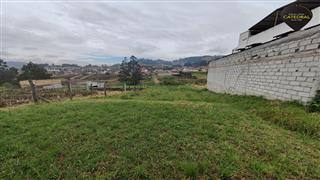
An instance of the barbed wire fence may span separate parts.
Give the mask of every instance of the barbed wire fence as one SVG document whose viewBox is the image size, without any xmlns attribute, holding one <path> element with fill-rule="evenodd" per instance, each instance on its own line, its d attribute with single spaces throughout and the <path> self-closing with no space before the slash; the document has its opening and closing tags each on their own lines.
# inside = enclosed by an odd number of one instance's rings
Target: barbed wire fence
<svg viewBox="0 0 320 180">
<path fill-rule="evenodd" d="M 125 86 L 122 84 L 110 84 L 106 81 L 101 80 L 93 81 L 74 80 L 70 79 L 61 80 L 61 84 L 55 84 L 48 86 L 38 86 L 35 84 L 33 88 L 29 85 L 22 88 L 13 88 L 5 89 L 7 88 L 0 89 L 0 107 L 7 107 L 14 106 L 22 104 L 43 102 L 48 103 L 57 101 L 61 101 L 69 99 L 72 100 L 76 97 L 97 96 L 107 96 L 111 92 L 120 92 L 141 90 L 147 87 L 147 84 L 142 84 L 138 86 Z"/>
</svg>

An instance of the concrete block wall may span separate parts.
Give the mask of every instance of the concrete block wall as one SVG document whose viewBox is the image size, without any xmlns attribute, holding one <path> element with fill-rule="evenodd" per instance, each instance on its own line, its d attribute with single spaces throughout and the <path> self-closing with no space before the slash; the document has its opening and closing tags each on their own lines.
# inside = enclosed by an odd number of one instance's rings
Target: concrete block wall
<svg viewBox="0 0 320 180">
<path fill-rule="evenodd" d="M 306 103 L 314 97 L 317 90 L 319 90 L 320 82 L 320 25 L 310 29 L 293 33 L 288 36 L 235 54 L 230 55 L 218 60 L 210 62 L 209 65 L 207 84 L 209 90 L 217 92 L 244 95 L 252 95 L 263 96 L 269 99 L 291 100 L 295 100 Z"/>
</svg>

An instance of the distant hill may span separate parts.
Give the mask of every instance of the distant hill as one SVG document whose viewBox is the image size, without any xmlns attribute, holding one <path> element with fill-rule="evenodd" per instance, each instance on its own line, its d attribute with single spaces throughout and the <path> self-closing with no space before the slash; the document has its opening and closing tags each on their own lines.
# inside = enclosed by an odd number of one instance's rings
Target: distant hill
<svg viewBox="0 0 320 180">
<path fill-rule="evenodd" d="M 209 61 L 218 59 L 222 57 L 224 57 L 220 55 L 215 55 L 217 56 L 198 56 L 182 58 L 180 59 L 171 61 L 167 60 L 157 59 L 158 60 L 148 59 L 144 58 L 138 59 L 139 64 L 149 66 L 167 67 L 178 66 L 185 66 L 194 67 L 205 66 L 207 65 Z M 10 61 L 6 64 L 10 67 L 14 67 L 19 69 L 23 68 L 21 67 L 26 64 L 26 62 Z M 65 67 L 78 67 L 78 65 L 74 64 L 63 64 L 60 66 Z M 118 69 L 119 64 L 116 64 L 111 67 L 113 67 Z M 40 64 L 38 65 L 44 66 L 48 66 L 48 64 Z"/>
<path fill-rule="evenodd" d="M 141 58 L 143 59 L 139 59 L 138 62 L 143 65 L 156 66 L 171 66 L 173 65 L 171 61 L 162 60 L 160 59 L 156 60 Z"/>
<path fill-rule="evenodd" d="M 141 65 L 154 66 L 184 66 L 195 67 L 204 66 L 208 65 L 208 62 L 212 60 L 216 60 L 222 57 L 224 57 L 220 55 L 215 55 L 217 56 L 198 56 L 182 58 L 177 60 L 171 61 L 164 60 L 158 59 L 159 60 L 145 59 L 143 58 L 138 60 L 138 61 Z"/>
<path fill-rule="evenodd" d="M 208 62 L 212 60 L 216 60 L 222 57 L 224 57 L 220 55 L 216 55 L 218 56 L 200 56 L 188 57 L 173 61 L 173 65 L 177 65 L 193 67 L 204 66 L 208 65 Z"/>
</svg>

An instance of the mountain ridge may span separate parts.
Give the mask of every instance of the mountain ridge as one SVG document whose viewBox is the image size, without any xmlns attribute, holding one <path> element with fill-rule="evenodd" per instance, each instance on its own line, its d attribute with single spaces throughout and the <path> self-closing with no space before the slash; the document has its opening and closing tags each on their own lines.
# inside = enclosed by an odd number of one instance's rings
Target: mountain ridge
<svg viewBox="0 0 320 180">
<path fill-rule="evenodd" d="M 206 55 L 204 56 L 195 56 L 182 58 L 175 60 L 171 61 L 159 59 L 156 60 L 143 58 L 137 60 L 142 65 L 147 65 L 152 66 L 152 65 L 171 66 L 188 66 L 192 67 L 207 66 L 210 60 L 215 60 L 219 59 L 224 56 L 220 55 L 217 55 L 213 56 Z"/>
</svg>

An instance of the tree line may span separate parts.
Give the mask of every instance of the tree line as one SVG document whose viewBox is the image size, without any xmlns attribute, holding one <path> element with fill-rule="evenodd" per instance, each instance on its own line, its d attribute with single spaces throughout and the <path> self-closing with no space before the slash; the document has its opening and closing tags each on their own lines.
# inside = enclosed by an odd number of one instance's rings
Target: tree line
<svg viewBox="0 0 320 180">
<path fill-rule="evenodd" d="M 52 77 L 51 76 L 43 66 L 30 62 L 22 67 L 20 75 L 17 68 L 11 67 L 9 68 L 4 60 L 0 59 L 0 85 L 2 85 L 6 83 L 15 86 L 19 86 L 19 81 L 24 80 L 32 80 L 49 79 Z M 128 59 L 126 56 L 123 60 L 120 66 L 120 72 L 119 70 L 118 80 L 124 84 L 136 86 L 140 84 L 143 79 L 143 75 L 141 71 L 141 67 L 139 63 L 138 64 L 138 59 L 134 56 L 132 56 Z"/>
<path fill-rule="evenodd" d="M 26 80 L 30 80 L 49 79 L 52 75 L 48 73 L 46 69 L 38 65 L 31 62 L 30 62 L 22 67 L 21 71 L 23 72 L 19 74 L 17 69 L 13 67 L 8 67 L 7 63 L 4 60 L 0 59 L 0 85 L 4 85 L 5 84 L 19 87 L 19 81 Z"/>
</svg>

